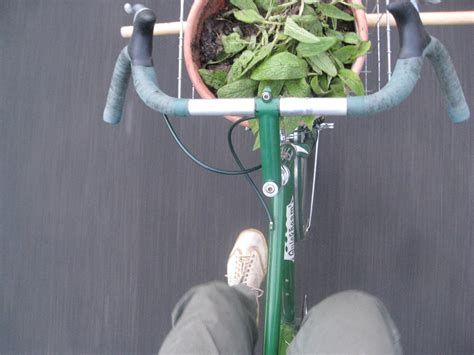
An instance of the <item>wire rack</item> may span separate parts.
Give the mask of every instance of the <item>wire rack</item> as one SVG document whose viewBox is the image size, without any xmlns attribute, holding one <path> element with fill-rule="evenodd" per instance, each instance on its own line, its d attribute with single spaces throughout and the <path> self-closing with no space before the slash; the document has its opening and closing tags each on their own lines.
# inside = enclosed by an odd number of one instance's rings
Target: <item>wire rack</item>
<svg viewBox="0 0 474 355">
<path fill-rule="evenodd" d="M 367 54 L 365 62 L 365 67 L 362 73 L 365 86 L 365 90 L 366 94 L 380 90 L 382 86 L 382 44 L 382 27 L 380 22 L 384 15 L 388 18 L 389 14 L 386 9 L 390 2 L 390 0 L 385 0 L 383 5 L 380 0 L 365 0 L 364 3 L 367 13 L 374 13 L 378 15 L 378 20 L 374 29 L 369 29 L 369 37 L 373 43 L 371 51 Z M 391 27 L 389 21 L 386 21 L 387 23 L 385 27 L 385 37 L 386 49 L 385 54 L 387 70 L 386 71 L 386 76 L 388 82 L 391 79 L 392 71 L 392 62 L 391 57 L 392 53 L 391 44 Z M 372 74 L 376 75 L 376 84 L 375 88 L 369 84 L 369 78 Z M 374 66 L 373 62 L 376 62 L 376 70 L 373 69 Z M 382 6 L 384 6 L 384 10 L 382 12 Z"/>
<path fill-rule="evenodd" d="M 384 17 L 388 18 L 389 14 L 386 7 L 390 4 L 390 0 L 363 0 L 367 13 L 377 14 L 378 21 L 374 27 L 369 28 L 369 37 L 372 43 L 371 51 L 367 54 L 364 69 L 362 72 L 362 79 L 365 85 L 365 92 L 368 94 L 380 90 L 384 83 L 390 80 L 392 73 L 392 52 L 391 35 L 392 29 L 388 20 L 385 25 L 379 24 Z M 184 31 L 187 14 L 192 5 L 193 0 L 180 0 L 180 5 L 179 12 L 180 32 L 178 38 L 178 90 L 177 94 L 180 99 L 183 94 L 183 80 L 185 80 L 183 73 L 184 60 L 183 54 Z M 194 86 L 190 95 L 194 98 L 195 94 Z"/>
</svg>

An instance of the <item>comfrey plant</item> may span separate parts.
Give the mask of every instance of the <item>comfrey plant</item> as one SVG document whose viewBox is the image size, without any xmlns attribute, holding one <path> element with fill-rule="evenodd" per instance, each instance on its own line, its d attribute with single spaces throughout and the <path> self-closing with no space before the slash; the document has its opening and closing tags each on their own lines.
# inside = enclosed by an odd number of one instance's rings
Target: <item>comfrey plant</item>
<svg viewBox="0 0 474 355">
<path fill-rule="evenodd" d="M 350 69 L 356 58 L 366 53 L 370 48 L 370 42 L 361 40 L 356 32 L 351 8 L 364 9 L 361 5 L 341 0 L 294 0 L 285 2 L 276 0 L 230 0 L 222 12 L 204 23 L 200 44 L 201 68 L 199 72 L 204 82 L 219 98 L 229 98 L 252 97 L 262 94 L 265 87 L 270 87 L 274 96 L 309 97 L 345 97 L 349 90 L 356 95 L 363 95 L 364 88 L 359 76 Z M 311 128 L 316 117 L 311 115 L 282 120 L 282 129 L 290 133 L 299 125 L 304 123 Z M 258 125 L 257 120 L 251 120 L 250 126 L 257 139 L 254 148 L 259 148 Z"/>
</svg>

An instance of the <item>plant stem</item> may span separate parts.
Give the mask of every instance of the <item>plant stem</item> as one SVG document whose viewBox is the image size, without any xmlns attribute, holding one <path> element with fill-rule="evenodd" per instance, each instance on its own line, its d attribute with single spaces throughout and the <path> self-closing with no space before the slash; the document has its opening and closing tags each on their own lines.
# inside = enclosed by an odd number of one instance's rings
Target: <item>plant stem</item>
<svg viewBox="0 0 474 355">
<path fill-rule="evenodd" d="M 305 3 L 304 0 L 301 0 L 301 3 L 299 13 L 300 18 L 302 15 L 303 15 Z"/>
</svg>

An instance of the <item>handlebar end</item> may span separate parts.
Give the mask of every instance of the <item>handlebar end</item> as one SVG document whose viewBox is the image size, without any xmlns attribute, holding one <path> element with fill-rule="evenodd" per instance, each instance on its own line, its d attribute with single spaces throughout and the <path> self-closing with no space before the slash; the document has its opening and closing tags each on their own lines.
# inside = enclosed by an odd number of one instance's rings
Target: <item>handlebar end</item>
<svg viewBox="0 0 474 355">
<path fill-rule="evenodd" d="M 103 120 L 105 123 L 112 124 L 118 124 L 121 120 L 122 112 L 120 112 L 106 108 L 104 111 L 103 116 Z"/>
<path fill-rule="evenodd" d="M 459 107 L 448 107 L 447 111 L 450 118 L 453 123 L 461 123 L 467 121 L 470 117 L 470 111 L 467 105 Z"/>
<path fill-rule="evenodd" d="M 103 114 L 103 120 L 107 123 L 112 124 L 116 124 L 120 122 L 122 115 L 126 92 L 131 72 L 131 63 L 127 51 L 127 46 L 121 52 L 117 60 L 112 77 L 105 108 Z"/>
</svg>

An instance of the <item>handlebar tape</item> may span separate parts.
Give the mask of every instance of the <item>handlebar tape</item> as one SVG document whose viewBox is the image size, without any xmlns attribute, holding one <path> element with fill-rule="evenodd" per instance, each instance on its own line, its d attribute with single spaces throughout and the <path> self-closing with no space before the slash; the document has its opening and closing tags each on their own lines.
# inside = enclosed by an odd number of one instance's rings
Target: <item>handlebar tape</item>
<svg viewBox="0 0 474 355">
<path fill-rule="evenodd" d="M 414 57 L 416 58 L 398 59 L 391 80 L 379 91 L 373 94 L 367 96 L 349 97 L 347 99 L 348 108 L 347 111 L 347 117 L 365 116 L 386 111 L 398 105 L 406 99 L 412 92 L 419 78 L 423 62 L 422 57 Z"/>
<path fill-rule="evenodd" d="M 147 8 L 143 8 L 135 17 L 134 22 L 134 30 L 130 44 L 123 49 L 118 58 L 115 66 L 103 116 L 103 120 L 108 123 L 115 124 L 120 123 L 127 88 L 130 75 L 133 74 L 133 80 L 136 91 L 146 105 L 155 110 L 166 114 L 178 116 L 189 116 L 188 100 L 174 98 L 165 94 L 159 89 L 153 64 L 152 55 L 152 45 L 153 29 L 156 18 L 155 14 Z"/>
<path fill-rule="evenodd" d="M 139 96 L 147 106 L 159 112 L 175 116 L 189 116 L 188 99 L 179 99 L 168 96 L 164 92 L 160 90 L 153 65 L 152 54 L 152 48 L 153 30 L 156 19 L 156 17 L 152 10 L 145 8 L 137 13 L 134 20 L 134 30 L 131 41 L 128 47 L 128 52 L 130 55 L 132 66 L 132 75 L 135 88 Z"/>
<path fill-rule="evenodd" d="M 429 35 L 424 28 L 418 13 L 413 5 L 409 3 L 391 3 L 387 9 L 394 15 L 399 31 L 401 51 L 390 82 L 378 92 L 372 95 L 348 98 L 348 116 L 364 116 L 381 112 L 388 110 L 396 106 L 406 99 L 412 92 L 420 76 L 424 57 L 427 56 L 431 61 L 437 74 L 448 108 L 448 114 L 454 123 L 462 122 L 468 119 L 470 115 L 460 82 L 448 53 L 442 44 L 435 38 Z"/>
<path fill-rule="evenodd" d="M 167 95 L 161 91 L 158 85 L 154 68 L 138 65 L 132 65 L 133 80 L 136 91 L 139 96 L 145 104 L 154 110 L 162 113 L 174 116 L 189 116 L 188 103 L 189 99 L 178 99 Z"/>
<path fill-rule="evenodd" d="M 120 122 L 122 115 L 126 92 L 131 72 L 131 63 L 126 46 L 121 52 L 116 62 L 110 86 L 107 97 L 106 105 L 103 114 L 103 120 L 108 123 L 112 124 L 116 124 Z"/>
<path fill-rule="evenodd" d="M 470 112 L 461 86 L 460 81 L 448 52 L 442 43 L 433 36 L 431 43 L 424 53 L 430 59 L 438 78 L 445 99 L 445 103 L 447 107 L 448 114 L 453 123 L 459 123 L 468 120 L 470 116 Z"/>
</svg>

